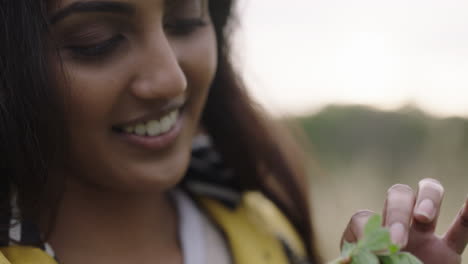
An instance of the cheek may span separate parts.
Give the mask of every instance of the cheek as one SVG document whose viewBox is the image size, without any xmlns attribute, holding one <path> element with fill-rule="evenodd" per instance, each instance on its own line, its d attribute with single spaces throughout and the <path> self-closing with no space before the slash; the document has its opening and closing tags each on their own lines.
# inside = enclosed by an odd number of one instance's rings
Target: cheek
<svg viewBox="0 0 468 264">
<path fill-rule="evenodd" d="M 113 63 L 94 67 L 70 63 L 65 64 L 68 75 L 67 81 L 63 83 L 64 98 L 67 104 L 66 108 L 70 131 L 71 154 L 74 165 L 80 168 L 84 174 L 95 175 L 112 175 L 113 183 L 117 186 L 134 185 L 134 189 L 153 186 L 178 180 L 185 170 L 190 159 L 191 141 L 197 130 L 200 116 L 207 97 L 208 91 L 217 69 L 217 48 L 215 35 L 212 27 L 207 27 L 189 39 L 171 40 L 172 47 L 177 56 L 178 62 L 187 79 L 189 100 L 187 126 L 179 141 L 172 150 L 160 155 L 144 155 L 138 152 L 127 151 L 125 147 L 115 143 L 112 138 L 108 135 L 116 116 L 125 116 L 143 105 L 141 101 L 131 96 L 129 86 L 138 70 L 136 66 L 135 58 L 141 58 L 139 51 L 135 49 Z M 89 178 L 90 181 L 98 182 L 104 185 L 111 184 L 108 178 Z"/>
<path fill-rule="evenodd" d="M 211 26 L 204 29 L 200 36 L 192 41 L 188 41 L 177 43 L 174 45 L 179 58 L 179 63 L 184 71 L 189 82 L 189 88 L 193 90 L 191 92 L 196 93 L 195 97 L 203 97 L 207 92 L 215 75 L 217 67 L 217 46 L 215 34 L 213 29 Z"/>
<path fill-rule="evenodd" d="M 90 124 L 98 123 L 101 125 L 110 125 L 106 123 L 114 110 L 112 109 L 117 105 L 116 103 L 122 95 L 126 77 L 125 71 L 121 69 L 121 64 L 115 64 L 111 66 L 102 67 L 98 69 L 75 66 L 70 67 L 69 82 L 64 96 L 67 103 L 67 110 L 69 113 L 69 121 L 76 123 L 71 123 L 72 127 L 78 124 L 85 127 Z"/>
<path fill-rule="evenodd" d="M 112 148 L 109 145 L 109 136 L 112 126 L 114 109 L 120 105 L 119 102 L 125 90 L 124 84 L 128 74 L 123 69 L 121 64 L 115 64 L 97 69 L 69 63 L 67 66 L 67 80 L 62 87 L 63 94 L 66 104 L 65 110 L 67 119 L 69 140 L 69 165 L 73 170 L 79 172 L 84 175 L 91 175 L 95 171 L 99 171 L 103 176 L 113 169 L 111 169 L 112 162 L 107 162 L 113 154 Z M 101 179 L 104 183 L 106 179 Z"/>
<path fill-rule="evenodd" d="M 190 66 L 190 72 L 187 72 L 188 77 L 193 82 L 189 82 L 189 102 L 193 111 L 189 114 L 196 123 L 193 136 L 198 131 L 200 120 L 204 107 L 205 107 L 211 84 L 215 76 L 217 68 L 217 50 L 216 39 L 213 32 L 212 34 L 208 34 L 205 39 L 201 40 L 186 50 L 189 59 L 183 62 Z"/>
</svg>

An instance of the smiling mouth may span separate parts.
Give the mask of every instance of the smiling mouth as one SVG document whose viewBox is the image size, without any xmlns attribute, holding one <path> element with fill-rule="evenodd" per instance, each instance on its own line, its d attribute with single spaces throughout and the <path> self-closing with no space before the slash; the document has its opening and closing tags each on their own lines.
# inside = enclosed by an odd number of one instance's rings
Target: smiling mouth
<svg viewBox="0 0 468 264">
<path fill-rule="evenodd" d="M 149 137 L 156 137 L 164 134 L 171 130 L 175 126 L 180 115 L 180 109 L 176 109 L 169 113 L 158 119 L 154 119 L 143 122 L 140 122 L 134 125 L 118 126 L 112 128 L 113 131 L 120 133 L 140 136 Z"/>
</svg>

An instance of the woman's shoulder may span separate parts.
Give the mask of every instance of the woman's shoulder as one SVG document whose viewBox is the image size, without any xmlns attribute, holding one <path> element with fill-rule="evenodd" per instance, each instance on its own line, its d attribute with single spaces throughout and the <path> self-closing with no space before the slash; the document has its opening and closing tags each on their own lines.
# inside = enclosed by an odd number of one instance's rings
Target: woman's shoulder
<svg viewBox="0 0 468 264">
<path fill-rule="evenodd" d="M 41 249 L 36 247 L 28 246 L 13 245 L 6 247 L 0 247 L 0 264 L 32 264 L 30 263 L 39 264 L 57 264 L 54 258 Z"/>
<path fill-rule="evenodd" d="M 277 264 L 292 263 L 307 263 L 304 245 L 298 233 L 288 219 L 275 204 L 258 191 L 242 191 L 217 184 L 211 184 L 207 182 L 189 182 L 183 186 L 200 208 L 224 235 L 231 250 L 235 263 L 273 263 Z"/>
<path fill-rule="evenodd" d="M 244 189 L 231 169 L 224 164 L 220 155 L 214 149 L 208 137 L 199 137 L 195 142 L 193 149 L 191 162 L 186 177 L 181 185 L 212 221 L 224 234 L 234 256 L 235 263 L 306 263 L 306 252 L 303 241 L 289 220 L 276 205 L 259 191 L 248 191 Z"/>
</svg>

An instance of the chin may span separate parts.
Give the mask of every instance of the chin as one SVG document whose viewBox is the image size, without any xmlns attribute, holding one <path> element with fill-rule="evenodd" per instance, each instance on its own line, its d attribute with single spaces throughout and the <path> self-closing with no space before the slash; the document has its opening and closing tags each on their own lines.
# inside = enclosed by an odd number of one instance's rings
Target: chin
<svg viewBox="0 0 468 264">
<path fill-rule="evenodd" d="M 118 169 L 113 176 L 121 180 L 116 180 L 117 186 L 113 185 L 124 192 L 157 192 L 166 191 L 175 187 L 184 177 L 190 162 L 191 152 L 191 147 L 183 150 L 177 149 L 179 150 L 174 149 L 173 153 L 155 160 L 146 160 L 138 162 L 133 162 L 125 167 L 129 169 Z"/>
<path fill-rule="evenodd" d="M 187 166 L 172 166 L 167 171 L 159 166 L 155 165 L 156 166 L 149 166 L 146 168 L 139 168 L 127 182 L 123 187 L 127 192 L 161 192 L 169 190 L 175 187 L 182 180 L 185 175 Z"/>
<path fill-rule="evenodd" d="M 100 192 L 119 192 L 128 194 L 133 193 L 164 192 L 174 188 L 184 177 L 190 161 L 191 153 L 191 148 L 184 149 L 176 148 L 171 154 L 167 153 L 161 157 L 156 157 L 145 159 L 130 160 L 124 157 L 118 157 L 111 155 L 105 160 L 95 160 L 82 164 L 75 164 L 69 171 L 73 171 L 72 175 L 66 178 L 72 182 L 77 183 L 86 189 L 94 189 Z"/>
</svg>

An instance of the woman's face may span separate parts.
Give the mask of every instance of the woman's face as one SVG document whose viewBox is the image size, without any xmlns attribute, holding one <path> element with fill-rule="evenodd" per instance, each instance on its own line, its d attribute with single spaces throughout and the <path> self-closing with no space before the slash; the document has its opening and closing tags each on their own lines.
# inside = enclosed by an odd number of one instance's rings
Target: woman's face
<svg viewBox="0 0 468 264">
<path fill-rule="evenodd" d="M 184 174 L 189 162 L 192 140 L 197 130 L 200 117 L 217 66 L 216 41 L 209 14 L 207 0 L 106 0 L 102 1 L 86 0 L 61 0 L 59 6 L 51 12 L 52 30 L 55 39 L 59 44 L 61 59 L 53 59 L 60 74 L 62 65 L 64 70 L 63 78 L 59 78 L 59 86 L 66 103 L 66 114 L 69 132 L 71 159 L 70 178 L 102 188 L 108 188 L 124 191 L 164 190 L 178 182 Z"/>
</svg>

